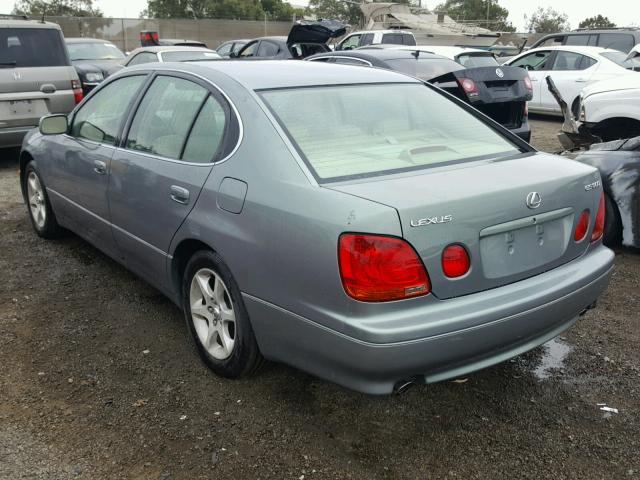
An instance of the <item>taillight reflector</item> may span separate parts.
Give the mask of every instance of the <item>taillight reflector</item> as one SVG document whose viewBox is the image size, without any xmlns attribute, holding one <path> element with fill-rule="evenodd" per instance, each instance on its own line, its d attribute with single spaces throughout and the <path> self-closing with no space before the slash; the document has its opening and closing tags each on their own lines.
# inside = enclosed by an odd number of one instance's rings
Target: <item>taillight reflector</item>
<svg viewBox="0 0 640 480">
<path fill-rule="evenodd" d="M 78 80 L 72 80 L 71 83 L 71 87 L 73 91 L 74 95 L 74 100 L 76 104 L 80 103 L 82 101 L 83 97 L 83 92 L 80 81 Z"/>
<path fill-rule="evenodd" d="M 404 240 L 399 238 L 378 235 L 356 234 L 342 234 L 339 239 L 338 252 L 339 267 L 342 283 L 346 293 L 351 297 L 357 300 L 371 302 L 378 302 L 404 299 L 428 294 L 430 290 L 430 284 L 425 267 L 417 254 L 410 244 Z"/>
<path fill-rule="evenodd" d="M 465 248 L 460 245 L 454 244 L 446 247 L 443 251 L 441 259 L 442 268 L 444 275 L 450 278 L 456 278 L 464 275 L 469 271 L 470 265 L 470 258 Z"/>
<path fill-rule="evenodd" d="M 478 93 L 478 89 L 476 84 L 472 79 L 466 78 L 461 78 L 460 77 L 459 82 L 463 89 L 467 94 L 473 94 Z"/>
<path fill-rule="evenodd" d="M 601 193 L 599 204 L 595 219 L 594 226 L 591 237 L 591 242 L 598 240 L 602 237 L 604 231 L 605 219 L 605 202 L 604 193 Z"/>
<path fill-rule="evenodd" d="M 578 219 L 574 232 L 574 241 L 578 242 L 582 241 L 585 237 L 588 231 L 590 215 L 590 211 L 588 209 L 583 211 Z"/>
</svg>

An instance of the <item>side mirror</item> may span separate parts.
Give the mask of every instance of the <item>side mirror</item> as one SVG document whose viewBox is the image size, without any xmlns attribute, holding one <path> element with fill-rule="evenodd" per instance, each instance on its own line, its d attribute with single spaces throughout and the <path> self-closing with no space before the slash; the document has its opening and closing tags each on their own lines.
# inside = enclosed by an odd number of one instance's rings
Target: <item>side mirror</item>
<svg viewBox="0 0 640 480">
<path fill-rule="evenodd" d="M 45 116 L 40 119 L 39 126 L 39 130 L 42 135 L 50 135 L 63 134 L 68 131 L 68 120 L 66 115 L 60 114 L 52 115 Z"/>
</svg>

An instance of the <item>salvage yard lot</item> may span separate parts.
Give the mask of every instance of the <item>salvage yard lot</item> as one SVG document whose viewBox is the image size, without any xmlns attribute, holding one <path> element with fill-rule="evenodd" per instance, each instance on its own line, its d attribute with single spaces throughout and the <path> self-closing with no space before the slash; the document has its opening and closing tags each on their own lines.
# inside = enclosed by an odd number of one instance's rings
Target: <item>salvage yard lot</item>
<svg viewBox="0 0 640 480">
<path fill-rule="evenodd" d="M 0 268 L 4 275 L 0 289 L 0 478 L 81 478 L 191 479 L 204 478 L 353 479 L 474 478 L 640 478 L 640 251 L 619 249 L 612 283 L 595 308 L 550 348 L 543 347 L 512 361 L 469 376 L 464 382 L 450 382 L 414 388 L 400 396 L 372 397 L 352 392 L 281 365 L 268 364 L 256 377 L 238 381 L 223 380 L 209 373 L 188 344 L 182 314 L 162 295 L 73 234 L 52 243 L 39 239 L 32 231 L 18 190 L 16 158 L 1 158 L 0 163 Z M 543 151 L 559 150 L 555 134 L 561 124 L 536 117 L 532 122 L 533 144 Z M 616 408 L 618 413 L 601 412 L 597 403 Z"/>
</svg>

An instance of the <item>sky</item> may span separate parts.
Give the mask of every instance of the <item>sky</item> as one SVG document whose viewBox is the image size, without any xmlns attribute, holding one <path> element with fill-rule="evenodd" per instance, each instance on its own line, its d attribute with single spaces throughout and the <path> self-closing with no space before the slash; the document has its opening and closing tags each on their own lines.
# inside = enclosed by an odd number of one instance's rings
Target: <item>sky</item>
<svg viewBox="0 0 640 480">
<path fill-rule="evenodd" d="M 634 0 L 607 0 L 606 2 L 593 0 L 564 0 L 560 2 L 556 0 L 539 0 L 535 3 L 521 0 L 498 0 L 499 4 L 510 11 L 509 19 L 519 31 L 525 31 L 524 15 L 529 14 L 538 6 L 546 7 L 550 6 L 559 11 L 567 14 L 572 28 L 577 28 L 580 21 L 586 18 L 599 14 L 606 16 L 619 26 L 627 26 L 631 24 L 640 25 L 640 8 L 633 8 Z M 140 12 L 147 6 L 147 0 L 94 0 L 98 7 L 102 9 L 106 16 L 119 17 L 130 17 L 137 18 Z M 14 0 L 0 0 L 0 13 L 9 13 L 13 8 Z M 423 0 L 423 6 L 434 8 L 441 1 Z M 305 5 L 309 0 L 289 0 L 289 2 L 298 5 Z"/>
</svg>

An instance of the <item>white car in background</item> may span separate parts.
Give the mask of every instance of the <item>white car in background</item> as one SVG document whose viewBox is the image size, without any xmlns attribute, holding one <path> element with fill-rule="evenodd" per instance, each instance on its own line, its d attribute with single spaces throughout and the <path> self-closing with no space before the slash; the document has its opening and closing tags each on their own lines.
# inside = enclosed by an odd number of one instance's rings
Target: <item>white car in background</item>
<svg viewBox="0 0 640 480">
<path fill-rule="evenodd" d="M 565 46 L 543 47 L 529 50 L 507 61 L 505 65 L 521 67 L 527 69 L 533 84 L 533 99 L 529 103 L 529 111 L 538 113 L 562 115 L 559 105 L 548 89 L 545 77 L 550 76 L 564 99 L 574 114 L 578 114 L 579 95 L 582 89 L 593 83 L 610 78 L 630 75 L 635 76 L 634 71 L 624 66 L 628 55 L 619 51 L 597 47 Z"/>
<path fill-rule="evenodd" d="M 396 46 L 390 47 L 396 49 L 418 51 L 440 55 L 453 60 L 467 68 L 501 66 L 492 52 L 486 50 L 463 47 L 449 46 L 439 46 L 419 45 L 417 46 Z"/>
</svg>

